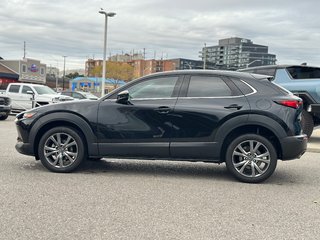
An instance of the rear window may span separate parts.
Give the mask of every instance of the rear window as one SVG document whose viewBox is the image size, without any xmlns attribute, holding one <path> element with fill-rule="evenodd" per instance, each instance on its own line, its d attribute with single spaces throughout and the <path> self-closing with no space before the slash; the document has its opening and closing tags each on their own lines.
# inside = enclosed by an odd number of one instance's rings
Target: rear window
<svg viewBox="0 0 320 240">
<path fill-rule="evenodd" d="M 231 90 L 228 86 L 220 77 L 212 76 L 191 76 L 191 77 L 187 94 L 187 97 L 214 97 L 229 96 L 233 95 Z"/>
<path fill-rule="evenodd" d="M 320 78 L 320 68 L 310 67 L 298 66 L 294 66 L 292 67 L 288 67 L 286 68 L 288 72 L 293 79 L 309 79 Z"/>
<path fill-rule="evenodd" d="M 254 90 L 246 83 L 242 80 L 238 79 L 232 78 L 233 83 L 239 88 L 242 93 L 242 94 L 246 95 L 254 92 Z"/>
</svg>

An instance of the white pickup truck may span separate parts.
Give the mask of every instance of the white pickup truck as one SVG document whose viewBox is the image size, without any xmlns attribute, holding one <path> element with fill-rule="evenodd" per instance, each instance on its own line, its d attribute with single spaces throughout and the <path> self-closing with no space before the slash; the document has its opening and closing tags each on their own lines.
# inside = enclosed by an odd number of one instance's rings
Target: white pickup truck
<svg viewBox="0 0 320 240">
<path fill-rule="evenodd" d="M 11 99 L 12 111 L 17 112 L 24 111 L 35 107 L 53 103 L 56 103 L 64 101 L 73 100 L 72 97 L 60 95 L 52 89 L 47 86 L 43 85 L 23 83 L 10 83 L 7 88 L 5 92 L 1 92 L 3 94 Z"/>
</svg>

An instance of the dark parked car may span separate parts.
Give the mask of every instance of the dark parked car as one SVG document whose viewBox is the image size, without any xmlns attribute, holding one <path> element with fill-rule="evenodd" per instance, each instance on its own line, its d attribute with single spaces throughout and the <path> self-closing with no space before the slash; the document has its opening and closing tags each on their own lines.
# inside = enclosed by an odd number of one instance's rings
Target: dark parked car
<svg viewBox="0 0 320 240">
<path fill-rule="evenodd" d="M 4 120 L 7 119 L 11 111 L 11 99 L 8 97 L 0 95 L 0 120 Z"/>
<path fill-rule="evenodd" d="M 228 169 L 238 180 L 246 182 L 260 182 L 271 176 L 276 167 L 278 159 L 287 160 L 298 158 L 306 151 L 307 137 L 302 132 L 300 123 L 302 107 L 301 99 L 273 83 L 266 76 L 247 73 L 220 71 L 176 71 L 150 75 L 133 81 L 96 101 L 75 101 L 41 107 L 17 115 L 16 123 L 18 132 L 18 141 L 15 148 L 21 153 L 35 156 L 48 169 L 55 172 L 72 172 L 86 159 L 107 157 L 201 161 L 215 163 L 225 162 Z"/>
</svg>

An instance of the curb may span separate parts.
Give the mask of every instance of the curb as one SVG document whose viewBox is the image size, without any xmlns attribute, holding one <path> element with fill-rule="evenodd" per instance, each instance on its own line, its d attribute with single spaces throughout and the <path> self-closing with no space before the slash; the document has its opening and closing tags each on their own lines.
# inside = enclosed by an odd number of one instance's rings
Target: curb
<svg viewBox="0 0 320 240">
<path fill-rule="evenodd" d="M 320 148 L 308 147 L 307 150 L 307 152 L 320 153 Z"/>
</svg>

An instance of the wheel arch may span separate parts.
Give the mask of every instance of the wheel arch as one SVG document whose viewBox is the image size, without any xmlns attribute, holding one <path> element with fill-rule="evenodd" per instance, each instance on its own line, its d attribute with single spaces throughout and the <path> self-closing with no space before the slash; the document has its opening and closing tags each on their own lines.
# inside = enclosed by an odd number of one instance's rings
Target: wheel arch
<svg viewBox="0 0 320 240">
<path fill-rule="evenodd" d="M 38 153 L 37 149 L 41 138 L 45 132 L 54 127 L 58 127 L 60 126 L 73 128 L 83 136 L 80 137 L 84 140 L 84 145 L 86 148 L 86 152 L 90 155 L 99 155 L 97 141 L 94 133 L 89 123 L 81 117 L 75 114 L 71 113 L 63 112 L 57 113 L 51 113 L 41 117 L 34 125 L 32 128 L 30 136 L 30 143 L 33 143 L 33 151 L 36 159 L 39 159 Z"/>
<path fill-rule="evenodd" d="M 223 124 L 216 133 L 215 138 L 215 142 L 220 143 L 220 155 L 221 161 L 225 161 L 225 155 L 228 144 L 230 144 L 233 139 L 241 135 L 248 133 L 252 133 L 257 134 L 263 136 L 269 140 L 275 147 L 279 159 L 282 155 L 282 148 L 280 143 L 280 139 L 287 137 L 289 130 L 284 127 L 284 123 L 281 124 L 278 120 L 270 117 L 256 114 L 249 114 L 247 115 L 243 115 L 236 118 L 231 119 Z"/>
<path fill-rule="evenodd" d="M 282 154 L 282 148 L 279 140 L 275 133 L 266 127 L 264 126 L 254 124 L 250 125 L 238 126 L 240 127 L 235 128 L 227 134 L 222 144 L 221 150 L 220 153 L 221 159 L 224 163 L 227 149 L 231 142 L 236 138 L 242 135 L 247 134 L 256 134 L 264 137 L 269 140 L 276 150 L 278 159 L 281 158 Z"/>
</svg>

